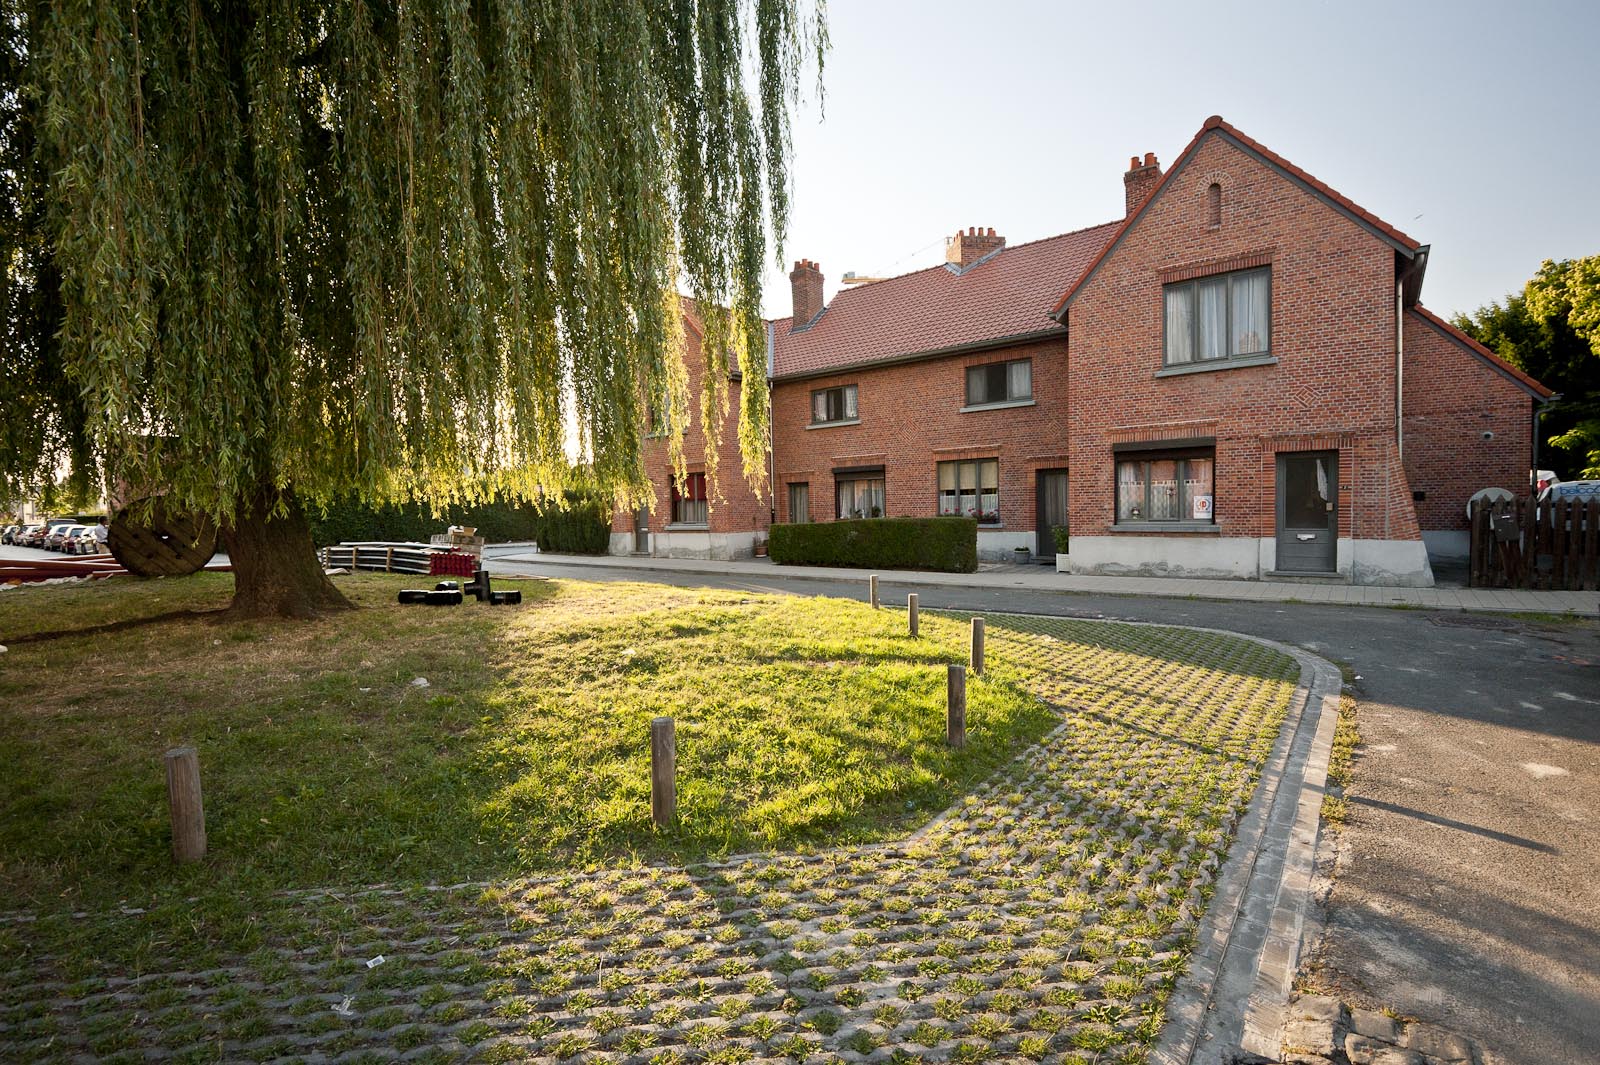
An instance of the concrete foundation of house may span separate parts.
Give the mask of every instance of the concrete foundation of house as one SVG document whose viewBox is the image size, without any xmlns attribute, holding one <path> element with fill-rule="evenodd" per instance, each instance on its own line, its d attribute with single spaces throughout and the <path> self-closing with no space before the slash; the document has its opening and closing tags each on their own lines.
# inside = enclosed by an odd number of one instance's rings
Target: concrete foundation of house
<svg viewBox="0 0 1600 1065">
<path fill-rule="evenodd" d="M 1457 560 L 1464 560 L 1470 557 L 1470 533 L 1466 530 L 1424 530 L 1422 534 L 1423 540 L 1430 558 Z"/>
<path fill-rule="evenodd" d="M 1243 580 L 1283 579 L 1287 575 L 1276 571 L 1276 540 L 1272 538 L 1201 536 L 1072 536 L 1071 571 L 1080 574 L 1120 575 Z M 1336 570 L 1326 578 L 1353 584 L 1431 587 L 1434 582 L 1424 542 L 1341 538 L 1336 545 Z"/>
<path fill-rule="evenodd" d="M 757 534 L 753 532 L 712 532 L 704 530 L 668 530 L 650 533 L 648 537 L 649 549 L 646 553 L 653 557 L 718 560 L 723 561 L 753 557 Z M 632 555 L 637 553 L 635 534 L 613 532 L 610 536 L 609 553 L 615 555 Z"/>
</svg>

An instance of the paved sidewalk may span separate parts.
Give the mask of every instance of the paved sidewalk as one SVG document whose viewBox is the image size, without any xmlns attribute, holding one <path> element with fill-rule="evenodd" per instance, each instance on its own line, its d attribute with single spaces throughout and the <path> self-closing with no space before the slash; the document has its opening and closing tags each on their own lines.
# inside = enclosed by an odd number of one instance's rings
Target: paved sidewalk
<svg viewBox="0 0 1600 1065">
<path fill-rule="evenodd" d="M 880 571 L 883 579 L 897 584 L 971 588 L 1024 588 L 1035 591 L 1239 601 L 1284 602 L 1519 613 L 1532 612 L 1600 617 L 1600 593 L 1506 589 L 1426 588 L 1061 574 L 1042 566 L 986 564 L 975 574 L 957 574 L 904 570 Z M 503 554 L 486 548 L 486 560 L 563 567 L 638 570 L 643 576 L 652 572 L 697 573 L 746 578 L 766 576 L 836 581 L 865 580 L 868 571 L 858 569 L 776 565 L 766 559 L 725 561 L 625 556 L 591 556 L 525 552 L 519 548 Z"/>
</svg>

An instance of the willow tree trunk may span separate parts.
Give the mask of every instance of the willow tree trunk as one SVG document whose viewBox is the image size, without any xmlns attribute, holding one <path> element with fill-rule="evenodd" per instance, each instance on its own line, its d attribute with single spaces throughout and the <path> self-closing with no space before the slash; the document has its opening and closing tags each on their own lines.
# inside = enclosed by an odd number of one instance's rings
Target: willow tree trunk
<svg viewBox="0 0 1600 1065">
<path fill-rule="evenodd" d="M 353 606 L 326 577 L 315 552 L 309 522 L 301 506 L 291 497 L 284 512 L 274 513 L 270 499 L 262 495 L 241 505 L 233 521 L 221 531 L 230 557 L 235 578 L 235 596 L 228 614 L 237 618 L 262 617 L 313 618 L 329 611 L 349 609 Z"/>
</svg>

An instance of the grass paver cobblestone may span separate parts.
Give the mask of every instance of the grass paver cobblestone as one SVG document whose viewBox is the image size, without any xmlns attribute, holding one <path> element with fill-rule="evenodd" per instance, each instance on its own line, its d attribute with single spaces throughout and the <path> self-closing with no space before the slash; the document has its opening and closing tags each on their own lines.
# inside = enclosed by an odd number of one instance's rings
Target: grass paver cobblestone
<svg viewBox="0 0 1600 1065">
<path fill-rule="evenodd" d="M 1062 720 L 1043 740 L 909 839 L 806 853 L 760 854 L 682 868 L 632 864 L 441 888 L 279 893 L 263 903 L 261 944 L 251 953 L 219 953 L 203 969 L 183 968 L 182 945 L 153 943 L 142 967 L 73 980 L 51 957 L 5 950 L 29 922 L 0 923 L 0 1060 L 596 1061 L 646 1063 L 998 1061 L 1142 1062 L 1161 1027 L 1165 1000 L 1186 964 L 1220 864 L 1288 707 L 1296 674 L 1292 659 L 1252 642 L 1209 633 L 1067 620 L 989 616 L 990 673 L 1013 677 Z"/>
</svg>

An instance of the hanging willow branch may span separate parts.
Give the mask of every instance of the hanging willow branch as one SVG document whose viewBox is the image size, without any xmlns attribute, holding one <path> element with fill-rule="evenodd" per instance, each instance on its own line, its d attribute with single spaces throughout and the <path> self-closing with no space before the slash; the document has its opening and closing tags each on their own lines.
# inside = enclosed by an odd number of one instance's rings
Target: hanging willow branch
<svg viewBox="0 0 1600 1065">
<path fill-rule="evenodd" d="M 827 48 L 820 13 L 791 0 L 0 0 L 7 90 L 0 90 L 0 177 L 9 196 L 0 236 L 7 359 L 0 371 L 0 496 L 26 494 L 51 476 L 71 451 L 108 486 L 154 486 L 224 518 L 265 487 L 307 499 L 423 497 L 441 502 L 498 490 L 529 496 L 570 484 L 575 440 L 589 480 L 624 500 L 645 485 L 639 442 L 647 397 L 668 396 L 671 425 L 689 425 L 679 289 L 695 296 L 710 357 L 742 372 L 739 427 L 746 478 L 761 483 L 766 443 L 765 334 L 759 310 L 761 268 L 787 226 L 788 125 L 804 65 Z M 720 426 L 728 374 L 709 372 L 700 402 L 708 431 Z"/>
</svg>

